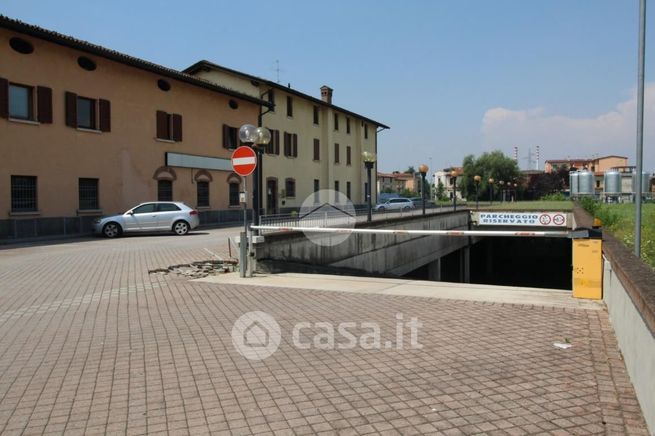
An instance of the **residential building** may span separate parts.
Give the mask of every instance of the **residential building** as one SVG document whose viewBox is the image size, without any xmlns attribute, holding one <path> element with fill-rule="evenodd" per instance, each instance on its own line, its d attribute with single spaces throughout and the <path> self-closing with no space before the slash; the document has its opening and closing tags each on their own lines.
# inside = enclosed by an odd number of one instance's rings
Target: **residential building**
<svg viewBox="0 0 655 436">
<path fill-rule="evenodd" d="M 591 171 L 603 173 L 610 168 L 627 166 L 627 157 L 614 155 L 608 155 L 608 156 L 589 158 L 567 159 L 561 159 L 545 160 L 545 172 L 550 173 L 556 171 L 561 168 L 569 169 L 573 168 L 578 169 L 587 169 Z"/>
<path fill-rule="evenodd" d="M 405 191 L 415 192 L 415 189 L 418 185 L 413 174 L 395 171 L 392 173 L 387 173 L 377 172 L 377 180 L 378 192 L 388 192 L 401 193 Z"/>
<path fill-rule="evenodd" d="M 459 176 L 464 175 L 463 167 L 455 167 L 453 168 L 448 168 L 435 172 L 433 176 L 434 180 L 435 192 L 437 192 L 439 184 L 442 184 L 444 188 L 444 195 L 451 200 L 455 194 L 458 200 L 463 200 L 461 189 L 459 188 L 460 182 Z M 451 176 L 453 169 L 456 173 L 456 177 Z"/>
<path fill-rule="evenodd" d="M 326 86 L 320 88 L 321 98 L 315 98 L 287 86 L 231 69 L 203 60 L 185 69 L 186 73 L 210 82 L 233 89 L 252 97 L 265 99 L 275 106 L 269 111 L 264 110 L 260 117 L 260 124 L 272 131 L 272 142 L 266 148 L 262 160 L 262 174 L 264 193 L 262 200 L 262 213 L 271 214 L 299 208 L 306 198 L 313 198 L 315 190 L 338 189 L 349 197 L 356 204 L 364 204 L 366 200 L 367 178 L 362 156 L 363 151 L 377 152 L 377 137 L 379 129 L 388 129 L 386 125 L 333 104 L 332 100 L 333 90 Z M 230 124 L 225 128 L 238 128 L 239 124 Z M 377 202 L 377 193 L 373 191 L 372 201 Z M 377 164 L 373 169 L 375 175 Z"/>
<path fill-rule="evenodd" d="M 223 147 L 226 142 L 237 142 L 233 132 L 221 128 L 256 122 L 262 107 L 270 106 L 268 101 L 186 74 L 58 33 L 0 16 L 0 148 L 2 155 L 0 174 L 0 238 L 78 232 L 87 229 L 94 216 L 123 212 L 141 202 L 159 200 L 181 201 L 200 210 L 202 221 L 239 218 L 239 192 L 243 180 L 231 171 L 231 150 Z"/>
</svg>

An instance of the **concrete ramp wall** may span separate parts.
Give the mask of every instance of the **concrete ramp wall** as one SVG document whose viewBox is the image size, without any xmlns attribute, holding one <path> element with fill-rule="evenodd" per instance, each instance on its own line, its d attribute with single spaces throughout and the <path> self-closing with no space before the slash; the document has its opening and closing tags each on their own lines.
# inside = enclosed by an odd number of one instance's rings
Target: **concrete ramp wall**
<svg viewBox="0 0 655 436">
<path fill-rule="evenodd" d="M 270 272 L 299 271 L 305 266 L 307 271 L 315 271 L 319 268 L 392 276 L 401 276 L 457 250 L 468 246 L 471 238 L 463 237 L 393 235 L 381 234 L 352 234 L 344 241 L 337 245 L 330 246 L 329 241 L 336 236 L 328 234 L 319 236 L 315 233 L 312 238 L 321 238 L 326 244 L 322 245 L 314 242 L 301 233 L 267 234 L 264 242 L 255 247 L 256 270 Z M 469 211 L 462 211 L 421 216 L 406 217 L 358 225 L 357 227 L 403 230 L 440 230 L 469 229 Z"/>
</svg>

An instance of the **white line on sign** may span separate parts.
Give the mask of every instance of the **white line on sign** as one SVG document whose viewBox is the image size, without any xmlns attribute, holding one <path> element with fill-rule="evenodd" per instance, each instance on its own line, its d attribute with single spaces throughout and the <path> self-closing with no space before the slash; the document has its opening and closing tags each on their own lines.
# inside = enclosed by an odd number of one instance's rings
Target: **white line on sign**
<svg viewBox="0 0 655 436">
<path fill-rule="evenodd" d="M 243 165 L 256 164 L 256 158 L 254 157 L 244 157 L 240 158 L 236 158 L 232 159 L 233 165 Z"/>
</svg>

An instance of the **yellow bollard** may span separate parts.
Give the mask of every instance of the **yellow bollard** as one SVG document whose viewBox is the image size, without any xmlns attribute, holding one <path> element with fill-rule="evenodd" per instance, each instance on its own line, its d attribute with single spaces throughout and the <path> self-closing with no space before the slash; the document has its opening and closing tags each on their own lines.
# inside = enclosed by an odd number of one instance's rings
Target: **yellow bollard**
<svg viewBox="0 0 655 436">
<path fill-rule="evenodd" d="M 581 238 L 573 239 L 572 250 L 573 274 L 573 297 L 577 298 L 592 299 L 602 299 L 602 284 L 603 272 L 602 249 L 602 236 L 599 231 L 591 230 L 586 238 Z"/>
</svg>

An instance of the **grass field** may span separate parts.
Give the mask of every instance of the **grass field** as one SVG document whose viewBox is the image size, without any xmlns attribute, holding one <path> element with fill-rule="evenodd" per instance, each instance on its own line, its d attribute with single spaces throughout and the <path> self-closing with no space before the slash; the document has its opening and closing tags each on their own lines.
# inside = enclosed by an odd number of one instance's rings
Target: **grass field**
<svg viewBox="0 0 655 436">
<path fill-rule="evenodd" d="M 603 222 L 603 227 L 619 239 L 627 246 L 632 249 L 634 248 L 635 226 L 635 204 L 597 204 L 594 210 L 590 211 Z M 642 204 L 642 226 L 641 249 L 641 259 L 655 270 L 655 204 L 652 203 Z M 588 211 L 590 207 L 585 207 Z"/>
</svg>

